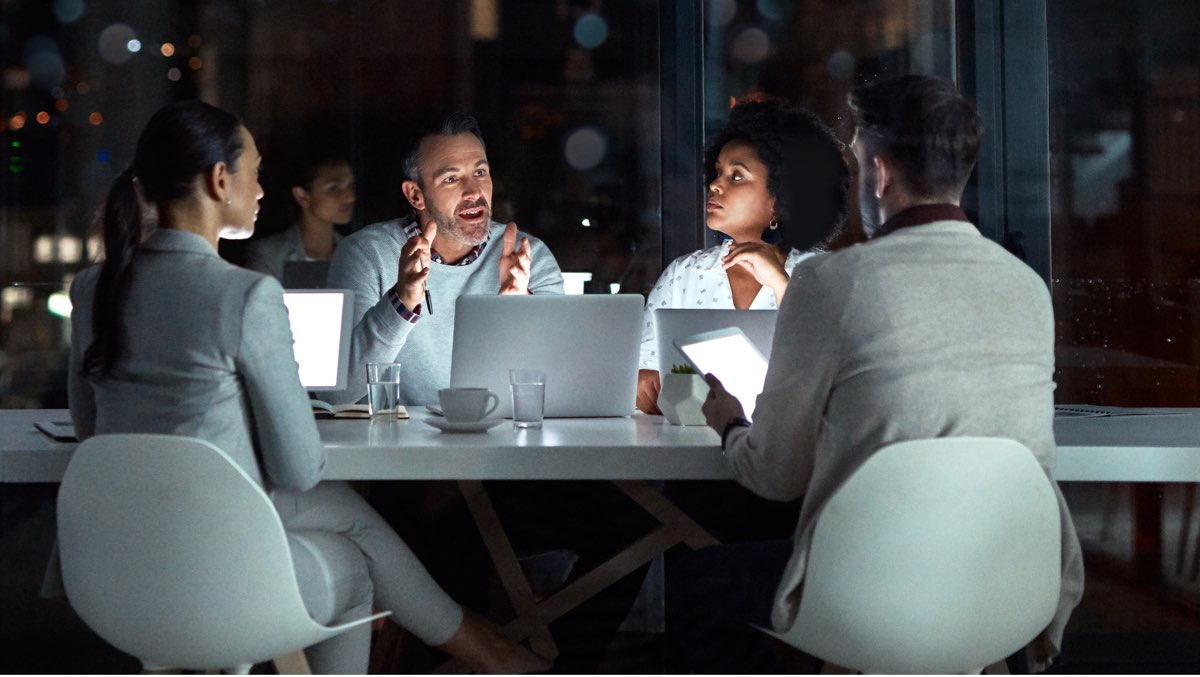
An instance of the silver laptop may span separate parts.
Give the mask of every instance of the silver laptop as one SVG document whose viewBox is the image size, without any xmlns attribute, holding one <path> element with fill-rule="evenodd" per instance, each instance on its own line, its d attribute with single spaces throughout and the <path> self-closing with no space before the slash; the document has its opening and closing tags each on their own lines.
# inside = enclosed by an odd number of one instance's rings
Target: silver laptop
<svg viewBox="0 0 1200 677">
<path fill-rule="evenodd" d="M 773 338 L 777 310 L 695 309 L 673 309 L 661 308 L 654 311 L 656 343 L 660 374 L 668 372 L 673 364 L 687 364 L 687 360 L 673 344 L 676 340 L 715 330 L 736 327 L 742 330 L 758 350 L 769 360 Z"/>
<path fill-rule="evenodd" d="M 347 387 L 354 300 L 354 291 L 341 289 L 319 289 L 315 290 L 285 290 L 284 303 L 287 308 L 293 336 L 293 349 L 302 385 L 309 391 L 337 391 Z"/>
<path fill-rule="evenodd" d="M 508 369 L 533 367 L 546 373 L 545 417 L 595 417 L 630 416 L 634 411 L 643 296 L 635 294 L 602 295 L 462 296 L 457 299 L 450 382 L 452 387 L 486 387 L 500 397 L 497 415 L 512 416 Z"/>
</svg>

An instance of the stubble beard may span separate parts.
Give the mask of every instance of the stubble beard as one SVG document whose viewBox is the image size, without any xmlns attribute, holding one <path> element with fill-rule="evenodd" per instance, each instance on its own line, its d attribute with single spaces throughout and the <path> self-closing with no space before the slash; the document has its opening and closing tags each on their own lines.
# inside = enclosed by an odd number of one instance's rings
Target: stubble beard
<svg viewBox="0 0 1200 677">
<path fill-rule="evenodd" d="M 455 208 L 455 213 L 447 214 L 438 211 L 433 205 L 429 205 L 427 211 L 437 225 L 439 235 L 444 235 L 452 240 L 471 247 L 481 244 L 486 240 L 491 221 L 491 206 L 481 199 L 470 205 L 461 204 Z M 460 222 L 456 214 L 464 208 L 470 206 L 482 206 L 485 210 L 485 218 L 479 226 L 469 226 Z"/>
</svg>

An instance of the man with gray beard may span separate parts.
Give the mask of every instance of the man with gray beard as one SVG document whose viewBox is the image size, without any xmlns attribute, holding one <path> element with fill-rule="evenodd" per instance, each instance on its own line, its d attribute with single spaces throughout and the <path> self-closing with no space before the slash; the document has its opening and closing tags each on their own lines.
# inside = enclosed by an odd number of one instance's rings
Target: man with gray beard
<svg viewBox="0 0 1200 677">
<path fill-rule="evenodd" d="M 345 239 L 337 249 L 328 277 L 329 287 L 355 291 L 355 321 L 351 346 L 349 387 L 344 392 L 324 394 L 330 402 L 354 402 L 366 395 L 365 363 L 402 362 L 401 399 L 408 407 L 438 402 L 437 390 L 449 387 L 456 299 L 463 294 L 563 294 L 563 282 L 559 266 L 549 249 L 537 238 L 491 220 L 493 189 L 491 169 L 479 126 L 473 117 L 457 112 L 418 138 L 404 159 L 403 193 L 416 212 L 410 217 L 370 225 Z M 572 573 L 582 575 L 658 524 L 609 482 L 488 481 L 485 486 L 519 555 L 566 549 L 578 558 Z M 453 482 L 409 482 L 375 487 L 370 501 L 417 554 L 440 585 L 468 605 L 487 605 L 488 557 Z M 639 591 L 647 567 L 641 567 L 549 626 L 561 651 L 555 668 L 564 672 L 595 672 L 606 648 Z"/>
</svg>

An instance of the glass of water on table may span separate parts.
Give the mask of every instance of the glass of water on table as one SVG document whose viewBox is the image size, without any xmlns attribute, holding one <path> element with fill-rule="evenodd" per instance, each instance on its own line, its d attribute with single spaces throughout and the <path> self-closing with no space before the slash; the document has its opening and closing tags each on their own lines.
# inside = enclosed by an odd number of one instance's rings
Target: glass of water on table
<svg viewBox="0 0 1200 677">
<path fill-rule="evenodd" d="M 509 373 L 512 396 L 513 420 L 515 428 L 541 428 L 543 423 L 544 407 L 545 377 L 543 371 L 531 369 L 511 369 Z"/>
<path fill-rule="evenodd" d="M 401 365 L 398 361 L 390 363 L 370 363 L 366 365 L 367 373 L 368 404 L 371 417 L 387 417 L 396 418 L 398 414 L 400 405 L 400 375 Z"/>
</svg>

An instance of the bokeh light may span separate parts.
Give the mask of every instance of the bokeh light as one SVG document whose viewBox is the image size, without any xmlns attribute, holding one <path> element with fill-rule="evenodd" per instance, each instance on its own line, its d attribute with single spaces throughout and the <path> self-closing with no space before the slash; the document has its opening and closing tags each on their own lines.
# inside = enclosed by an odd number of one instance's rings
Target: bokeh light
<svg viewBox="0 0 1200 677">
<path fill-rule="evenodd" d="M 770 40 L 766 32 L 759 28 L 751 27 L 740 32 L 734 39 L 731 45 L 731 52 L 734 59 L 744 64 L 757 64 L 767 57 L 770 47 Z"/>
<path fill-rule="evenodd" d="M 606 41 L 609 33 L 608 25 L 604 18 L 595 13 L 586 13 L 576 21 L 573 32 L 576 42 L 585 49 L 593 49 L 598 47 Z"/>
<path fill-rule="evenodd" d="M 126 47 L 130 52 L 135 53 L 139 52 L 141 50 L 142 44 L 138 39 L 132 39 L 127 42 Z"/>
<path fill-rule="evenodd" d="M 836 51 L 831 54 L 827 62 L 827 69 L 830 76 L 835 80 L 846 80 L 852 77 L 854 74 L 857 62 L 853 54 L 847 50 L 842 49 Z"/>
<path fill-rule="evenodd" d="M 200 70 L 203 65 L 203 60 L 199 57 L 192 57 L 188 59 L 187 64 L 189 69 L 194 70 Z"/>
<path fill-rule="evenodd" d="M 590 170 L 600 164 L 607 152 L 607 138 L 598 128 L 588 126 L 577 129 L 568 135 L 564 147 L 564 153 L 566 160 L 571 167 L 581 171 Z"/>
<path fill-rule="evenodd" d="M 85 82 L 79 82 L 76 86 L 76 91 L 78 94 L 85 95 L 89 93 L 91 89 L 90 83 Z"/>
<path fill-rule="evenodd" d="M 53 12 L 56 18 L 63 23 L 71 23 L 81 18 L 84 13 L 86 8 L 84 0 L 54 0 L 53 5 Z"/>
<path fill-rule="evenodd" d="M 167 79 L 173 82 L 177 82 L 182 78 L 182 73 L 179 68 L 172 67 L 167 72 Z"/>
<path fill-rule="evenodd" d="M 199 48 L 202 44 L 202 40 L 200 36 L 196 34 L 189 35 L 188 42 L 189 46 L 193 48 Z"/>
<path fill-rule="evenodd" d="M 60 112 L 63 112 L 67 110 L 69 106 L 69 102 L 63 98 L 57 98 L 54 105 L 56 110 Z"/>
<path fill-rule="evenodd" d="M 780 0 L 756 0 L 756 6 L 760 15 L 769 20 L 778 22 L 785 18 L 787 11 L 787 7 L 785 3 Z"/>
<path fill-rule="evenodd" d="M 134 56 L 129 47 L 130 42 L 136 40 L 136 34 L 130 26 L 120 23 L 116 23 L 105 28 L 101 33 L 98 39 L 98 46 L 101 57 L 107 62 L 113 64 L 124 64 Z"/>
<path fill-rule="evenodd" d="M 160 50 L 161 54 L 165 57 L 169 57 L 173 56 L 175 52 L 175 48 L 173 44 L 169 42 L 161 44 Z"/>
<path fill-rule="evenodd" d="M 22 52 L 24 62 L 29 72 L 31 85 L 35 88 L 49 90 L 61 84 L 66 73 L 66 68 L 57 43 L 47 36 L 39 35 L 31 38 L 24 45 Z"/>
<path fill-rule="evenodd" d="M 9 121 L 9 128 L 13 130 L 19 130 L 23 129 L 27 121 L 27 115 L 23 112 L 18 112 L 11 117 Z"/>
<path fill-rule="evenodd" d="M 42 125 L 48 124 L 50 120 L 50 114 L 46 111 L 40 111 L 36 114 L 35 118 L 38 123 Z"/>
<path fill-rule="evenodd" d="M 709 0 L 708 6 L 706 14 L 706 19 L 709 25 L 715 27 L 721 27 L 730 23 L 735 17 L 737 10 L 736 0 Z"/>
<path fill-rule="evenodd" d="M 94 126 L 99 126 L 103 121 L 103 116 L 98 112 L 92 112 L 88 118 L 89 123 Z"/>
</svg>

